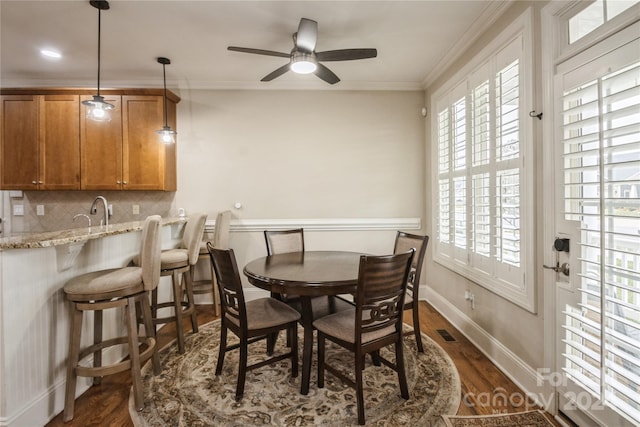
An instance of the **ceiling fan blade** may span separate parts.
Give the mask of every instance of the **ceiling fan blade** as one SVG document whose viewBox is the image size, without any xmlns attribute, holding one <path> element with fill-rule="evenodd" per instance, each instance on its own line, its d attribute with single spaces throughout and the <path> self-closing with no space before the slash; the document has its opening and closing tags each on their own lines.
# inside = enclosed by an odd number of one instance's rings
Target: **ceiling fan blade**
<svg viewBox="0 0 640 427">
<path fill-rule="evenodd" d="M 239 47 L 233 46 L 229 46 L 227 50 L 246 53 L 265 55 L 268 56 L 272 56 L 288 58 L 291 56 L 289 53 L 285 53 L 268 50 L 249 48 Z"/>
<path fill-rule="evenodd" d="M 334 84 L 340 81 L 336 74 L 335 74 L 328 68 L 322 64 L 318 63 L 317 68 L 314 72 L 314 74 L 326 82 L 330 84 Z"/>
<path fill-rule="evenodd" d="M 317 52 L 316 55 L 318 61 L 341 61 L 374 58 L 377 56 L 377 49 L 373 48 L 362 48 L 358 49 L 348 49 L 334 50 L 321 52 Z"/>
<path fill-rule="evenodd" d="M 288 63 L 281 67 L 280 67 L 272 72 L 261 79 L 261 81 L 265 82 L 270 81 L 282 75 L 287 72 L 290 68 L 290 64 Z"/>
<path fill-rule="evenodd" d="M 308 52 L 314 52 L 317 40 L 318 26 L 317 22 L 306 18 L 301 18 L 298 29 L 295 39 L 297 48 Z"/>
</svg>

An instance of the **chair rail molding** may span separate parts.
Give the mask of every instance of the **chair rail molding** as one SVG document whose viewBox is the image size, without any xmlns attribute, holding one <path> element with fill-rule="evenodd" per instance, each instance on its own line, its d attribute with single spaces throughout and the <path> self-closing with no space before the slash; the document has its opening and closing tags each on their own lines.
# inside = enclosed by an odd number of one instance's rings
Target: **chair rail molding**
<svg viewBox="0 0 640 427">
<path fill-rule="evenodd" d="M 347 231 L 370 230 L 421 230 L 421 218 L 327 218 L 315 219 L 304 218 L 302 219 L 232 219 L 230 227 L 231 231 L 236 232 L 253 232 L 267 230 L 282 230 L 296 228 L 303 228 L 310 231 Z M 215 220 L 208 220 L 205 227 L 205 232 L 212 232 L 215 227 Z"/>
</svg>

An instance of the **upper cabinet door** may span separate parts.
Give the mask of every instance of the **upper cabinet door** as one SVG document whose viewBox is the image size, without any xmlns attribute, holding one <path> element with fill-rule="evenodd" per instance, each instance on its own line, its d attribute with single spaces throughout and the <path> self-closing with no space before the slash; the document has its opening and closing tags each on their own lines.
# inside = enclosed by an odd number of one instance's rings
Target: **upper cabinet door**
<svg viewBox="0 0 640 427">
<path fill-rule="evenodd" d="M 80 120 L 81 168 L 81 190 L 119 190 L 123 188 L 122 136 L 121 95 L 105 95 L 105 101 L 116 106 L 111 112 L 111 122 L 97 122 L 86 119 L 86 106 L 81 104 Z M 82 95 L 80 101 L 90 100 L 94 97 L 87 95 Z"/>
<path fill-rule="evenodd" d="M 40 179 L 39 188 L 45 190 L 75 190 L 80 189 L 80 147 L 79 124 L 79 95 L 44 95 L 40 97 L 39 112 L 39 125 Z"/>
<path fill-rule="evenodd" d="M 34 95 L 2 95 L 0 99 L 0 115 L 2 122 L 0 140 L 0 185 L 2 189 L 11 190 L 20 190 L 37 189 L 39 177 L 38 144 L 38 97 Z"/>
<path fill-rule="evenodd" d="M 163 98 L 159 96 L 122 96 L 123 137 L 123 173 L 125 184 L 122 189 L 131 190 L 163 190 L 165 178 L 164 172 L 165 158 L 165 148 L 158 135 L 155 131 L 161 129 L 163 125 Z"/>
</svg>

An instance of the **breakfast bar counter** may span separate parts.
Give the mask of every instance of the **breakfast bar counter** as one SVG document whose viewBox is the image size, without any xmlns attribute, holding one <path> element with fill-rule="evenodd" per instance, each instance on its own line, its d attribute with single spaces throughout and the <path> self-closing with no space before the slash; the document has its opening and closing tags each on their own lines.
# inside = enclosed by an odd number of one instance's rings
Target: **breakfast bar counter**
<svg viewBox="0 0 640 427">
<path fill-rule="evenodd" d="M 73 277 L 92 271 L 126 266 L 139 251 L 143 220 L 134 222 L 43 233 L 24 233 L 0 239 L 0 379 L 0 426 L 44 425 L 62 410 L 64 404 L 65 366 L 68 351 L 69 313 L 63 290 L 64 284 Z M 184 218 L 165 218 L 162 229 L 162 249 L 173 248 L 179 244 L 185 222 Z M 123 313 L 117 312 L 104 317 L 104 338 L 124 335 Z M 124 358 L 122 348 L 104 354 L 105 363 Z M 78 394 L 89 388 L 90 380 L 78 382 Z M 87 318 L 85 327 L 92 328 L 92 319 Z"/>
<path fill-rule="evenodd" d="M 142 230 L 143 220 L 123 223 L 111 224 L 107 226 L 97 226 L 55 231 L 35 233 L 19 233 L 8 237 L 0 238 L 0 250 L 13 249 L 42 248 L 77 243 L 99 238 Z M 162 226 L 184 223 L 186 219 L 174 217 L 162 219 Z"/>
</svg>

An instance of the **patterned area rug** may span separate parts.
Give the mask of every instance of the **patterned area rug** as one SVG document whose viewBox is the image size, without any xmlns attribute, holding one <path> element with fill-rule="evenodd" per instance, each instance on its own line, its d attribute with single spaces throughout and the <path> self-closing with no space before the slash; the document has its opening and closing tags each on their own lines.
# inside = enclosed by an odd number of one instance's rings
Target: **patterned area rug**
<svg viewBox="0 0 640 427">
<path fill-rule="evenodd" d="M 237 403 L 234 399 L 238 366 L 238 350 L 226 354 L 222 375 L 214 376 L 218 350 L 220 320 L 201 326 L 199 333 L 187 335 L 185 355 L 178 355 L 175 345 L 169 346 L 161 351 L 162 374 L 153 377 L 150 362 L 143 368 L 143 379 L 145 390 L 145 409 L 139 413 L 133 408 L 133 395 L 129 402 L 130 414 L 136 427 L 194 426 L 239 426 L 254 425 L 277 426 L 342 426 L 357 425 L 357 415 L 354 391 L 327 371 L 323 390 L 316 387 L 317 358 L 314 351 L 310 392 L 305 396 L 299 393 L 301 373 L 296 379 L 291 379 L 289 359 L 248 372 L 243 400 Z M 414 335 L 405 337 L 405 363 L 411 399 L 406 401 L 400 397 L 397 374 L 385 366 L 375 367 L 368 356 L 364 373 L 366 425 L 377 426 L 425 426 L 440 425 L 443 414 L 456 414 L 461 393 L 459 376 L 454 364 L 442 348 L 423 333 L 424 354 L 417 353 Z M 327 360 L 340 364 L 352 375 L 353 355 L 333 345 L 327 345 Z M 250 345 L 249 364 L 265 358 L 266 348 L 263 341 Z M 275 352 L 283 352 L 285 348 L 284 334 L 280 333 Z M 384 356 L 393 361 L 395 355 L 385 349 Z M 302 345 L 302 328 L 298 327 L 300 341 Z"/>
<path fill-rule="evenodd" d="M 509 414 L 503 414 L 480 416 L 457 416 L 443 415 L 446 427 L 476 427 L 480 426 L 485 427 L 555 427 L 546 417 L 543 411 L 536 410 Z"/>
</svg>

